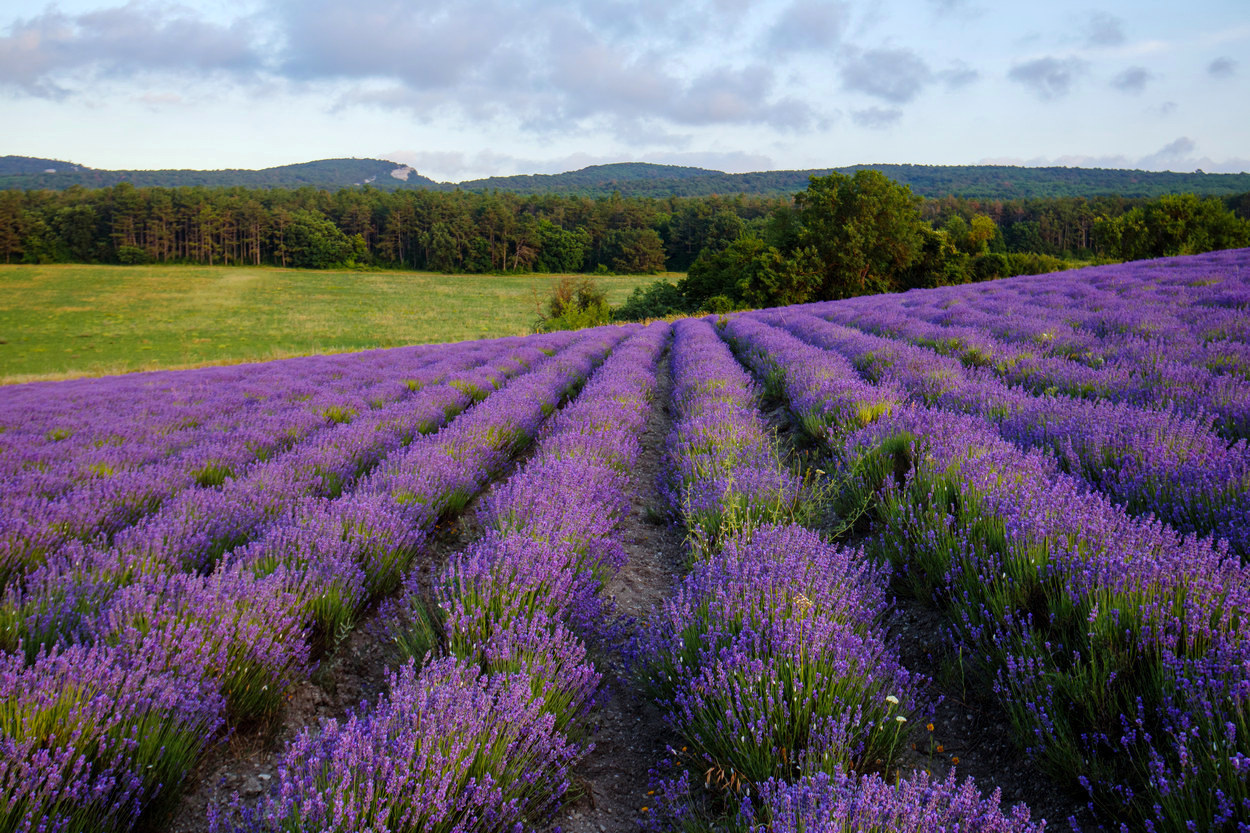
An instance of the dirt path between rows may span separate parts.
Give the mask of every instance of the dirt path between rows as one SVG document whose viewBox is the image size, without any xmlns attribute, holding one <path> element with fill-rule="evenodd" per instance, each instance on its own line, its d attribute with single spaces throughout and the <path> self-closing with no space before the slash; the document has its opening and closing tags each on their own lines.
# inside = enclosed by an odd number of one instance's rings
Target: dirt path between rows
<svg viewBox="0 0 1250 833">
<path fill-rule="evenodd" d="M 625 671 L 620 653 L 597 654 L 594 662 L 606 680 L 608 699 L 591 717 L 595 747 L 575 769 L 574 789 L 583 794 L 565 806 L 550 827 L 568 833 L 636 833 L 648 802 L 649 770 L 666 757 L 666 749 L 674 740 L 664 725 L 660 709 L 639 694 L 636 683 L 622 676 Z M 664 442 L 671 428 L 670 402 L 672 383 L 667 355 L 658 368 L 658 383 L 651 414 L 642 441 L 643 449 L 634 471 L 632 508 L 621 529 L 621 540 L 630 559 L 606 590 L 615 599 L 619 616 L 637 621 L 669 595 L 684 570 L 684 532 L 664 517 L 657 482 L 663 462 Z"/>
</svg>

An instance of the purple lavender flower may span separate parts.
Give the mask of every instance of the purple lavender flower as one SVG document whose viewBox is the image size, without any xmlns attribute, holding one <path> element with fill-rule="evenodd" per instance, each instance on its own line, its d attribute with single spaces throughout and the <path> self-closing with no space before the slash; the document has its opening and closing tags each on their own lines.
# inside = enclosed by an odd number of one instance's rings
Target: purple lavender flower
<svg viewBox="0 0 1250 833">
<path fill-rule="evenodd" d="M 210 814 L 210 831 L 268 831 L 313 829 L 349 833 L 362 830 L 511 831 L 548 816 L 569 786 L 569 768 L 581 750 L 563 739 L 523 673 L 484 677 L 472 666 L 448 657 L 418 669 L 410 662 L 391 678 L 389 694 L 371 709 L 342 721 L 323 721 L 319 729 L 302 733 L 286 750 L 273 792 L 252 812 L 237 803 L 230 812 Z"/>
<path fill-rule="evenodd" d="M 969 833 L 1033 833 L 1045 829 L 1045 822 L 1031 823 L 1028 808 L 1018 804 L 1008 813 L 1002 812 L 998 790 L 984 799 L 970 778 L 960 785 L 953 770 L 946 780 L 938 781 L 925 774 L 918 774 L 903 782 L 892 784 L 875 775 L 860 777 L 840 772 L 830 774 L 822 773 L 790 783 L 774 779 L 761 786 L 758 797 L 747 803 L 744 814 L 749 819 L 753 810 L 765 821 L 752 829 L 761 833 L 823 833 L 827 831 L 908 831 L 912 833 L 943 833 L 954 830 Z"/>
</svg>

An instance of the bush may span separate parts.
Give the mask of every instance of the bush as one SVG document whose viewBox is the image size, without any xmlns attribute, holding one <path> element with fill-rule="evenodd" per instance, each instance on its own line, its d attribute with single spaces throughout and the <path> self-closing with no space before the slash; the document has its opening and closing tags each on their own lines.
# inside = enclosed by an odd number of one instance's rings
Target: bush
<svg viewBox="0 0 1250 833">
<path fill-rule="evenodd" d="M 119 263 L 123 265 L 139 265 L 149 263 L 148 253 L 142 248 L 135 246 L 130 246 L 124 245 L 117 248 L 117 258 Z"/>
<path fill-rule="evenodd" d="M 611 310 L 606 299 L 606 293 L 588 276 L 565 275 L 556 279 L 546 302 L 539 306 L 536 330 L 540 332 L 578 329 L 606 324 L 611 318 Z"/>
<path fill-rule="evenodd" d="M 621 321 L 638 321 L 649 319 L 662 318 L 687 311 L 683 295 L 678 286 L 659 279 L 645 288 L 637 286 L 624 304 L 612 313 L 613 320 Z"/>
</svg>

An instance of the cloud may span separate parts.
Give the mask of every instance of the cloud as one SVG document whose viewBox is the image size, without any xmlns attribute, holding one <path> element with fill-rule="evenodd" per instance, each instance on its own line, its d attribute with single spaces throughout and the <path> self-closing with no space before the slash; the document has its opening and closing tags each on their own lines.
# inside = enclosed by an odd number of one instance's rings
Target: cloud
<svg viewBox="0 0 1250 833">
<path fill-rule="evenodd" d="M 415 89 L 448 88 L 473 77 L 489 66 L 507 58 L 508 34 L 515 21 L 507 9 L 493 9 L 490 4 L 458 4 L 454 14 L 430 14 L 420 7 L 382 0 L 359 0 L 350 4 L 328 0 L 311 0 L 305 3 L 280 5 L 281 27 L 285 42 L 280 68 L 283 75 L 299 79 L 333 79 L 391 78 Z"/>
<path fill-rule="evenodd" d="M 136 100 L 152 111 L 157 112 L 173 107 L 181 106 L 187 104 L 186 100 L 182 95 L 175 93 L 153 93 L 149 92 L 138 96 Z"/>
<path fill-rule="evenodd" d="M 1105 12 L 1097 12 L 1090 17 L 1087 35 L 1087 42 L 1093 46 L 1116 46 L 1124 43 L 1126 39 L 1123 29 L 1123 22 L 1120 18 Z"/>
<path fill-rule="evenodd" d="M 250 73 L 260 68 L 263 59 L 252 47 L 247 22 L 241 19 L 227 26 L 211 22 L 182 7 L 167 8 L 143 2 L 132 2 L 124 5 L 71 16 L 52 8 L 38 16 L 12 23 L 6 36 L 0 38 L 0 84 L 11 85 L 28 94 L 38 96 L 63 96 L 69 92 L 62 84 L 70 71 L 88 70 L 116 77 L 158 71 L 201 74 L 207 72 Z"/>
<path fill-rule="evenodd" d="M 1121 91 L 1135 94 L 1140 93 L 1144 90 L 1148 82 L 1155 76 L 1143 67 L 1131 67 L 1116 75 L 1110 84 Z"/>
<path fill-rule="evenodd" d="M 942 16 L 959 12 L 969 9 L 970 5 L 970 0 L 928 0 L 933 7 L 936 14 Z"/>
<path fill-rule="evenodd" d="M 800 51 L 822 51 L 832 49 L 840 39 L 846 24 L 847 12 L 845 4 L 820 0 L 796 0 L 781 13 L 769 30 L 766 42 L 770 50 L 775 53 L 784 53 Z"/>
<path fill-rule="evenodd" d="M 1226 56 L 1222 56 L 1211 61 L 1207 68 L 1207 73 L 1213 77 L 1220 78 L 1225 78 L 1232 77 L 1236 72 L 1239 63 L 1233 59 Z"/>
<path fill-rule="evenodd" d="M 1196 147 L 1196 143 L 1188 137 L 1182 136 L 1167 144 L 1153 153 L 1143 157 L 1139 160 L 1139 164 L 1143 169 L 1152 170 L 1165 169 L 1169 170 L 1192 169 L 1192 155 Z"/>
<path fill-rule="evenodd" d="M 957 61 L 951 67 L 938 73 L 937 76 L 948 89 L 959 89 L 967 86 L 979 80 L 980 72 L 961 61 Z"/>
<path fill-rule="evenodd" d="M 1008 77 L 1028 88 L 1042 100 L 1053 100 L 1064 97 L 1070 92 L 1076 76 L 1084 70 L 1086 64 L 1078 58 L 1057 58 L 1048 56 L 1030 61 L 1014 66 L 1008 73 Z"/>
<path fill-rule="evenodd" d="M 899 122 L 903 114 L 899 108 L 884 108 L 872 107 L 865 109 L 851 111 L 852 122 L 859 126 L 871 129 L 885 129 L 893 126 Z"/>
<path fill-rule="evenodd" d="M 906 49 L 873 49 L 858 54 L 843 63 L 841 74 L 844 88 L 869 95 L 893 104 L 906 103 L 914 99 L 933 78 L 932 72 L 921 58 L 913 51 Z"/>
<path fill-rule="evenodd" d="M 1066 155 L 1053 158 L 1038 157 L 1027 159 L 1012 157 L 987 158 L 980 160 L 981 164 L 1017 165 L 1031 167 L 1065 166 L 1069 167 L 1188 171 L 1200 169 L 1213 173 L 1234 173 L 1250 170 L 1250 160 L 1238 157 L 1215 160 L 1207 156 L 1193 156 L 1198 146 L 1191 138 L 1182 136 L 1165 145 L 1155 152 L 1134 158 L 1120 154 L 1110 155 Z"/>
<path fill-rule="evenodd" d="M 648 0 L 642 4 L 585 0 L 566 5 L 534 0 L 452 0 L 437 11 L 396 0 L 357 0 L 349 8 L 334 0 L 312 0 L 313 5 L 281 0 L 287 41 L 280 64 L 282 74 L 301 80 L 352 80 L 358 87 L 340 103 L 386 107 L 421 114 L 459 115 L 473 122 L 504 120 L 540 134 L 575 131 L 594 124 L 620 134 L 631 131 L 663 132 L 663 126 L 754 124 L 785 130 L 807 126 L 817 117 L 810 106 L 779 91 L 773 60 L 743 64 L 738 57 L 717 51 L 696 61 L 675 62 L 673 40 L 694 29 L 699 15 L 724 6 L 730 19 L 747 11 L 732 0 L 713 0 L 687 5 Z M 797 29 L 786 36 L 790 45 L 814 48 L 836 37 L 838 21 L 827 5 L 799 0 L 781 17 L 793 27 L 807 21 L 807 40 L 798 39 Z M 721 43 L 705 25 L 683 49 Z"/>
</svg>

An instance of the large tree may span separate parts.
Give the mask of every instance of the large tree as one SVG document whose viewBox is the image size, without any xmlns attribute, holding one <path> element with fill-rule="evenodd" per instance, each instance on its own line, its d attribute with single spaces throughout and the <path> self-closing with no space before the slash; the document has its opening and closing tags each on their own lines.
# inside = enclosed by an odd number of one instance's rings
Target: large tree
<svg viewBox="0 0 1250 833">
<path fill-rule="evenodd" d="M 897 290 L 906 271 L 920 255 L 928 226 L 920 214 L 922 199 L 907 188 L 872 170 L 859 170 L 852 177 L 836 173 L 823 177 L 811 177 L 807 190 L 796 195 L 795 208 L 799 225 L 796 250 L 809 249 L 822 265 L 821 297 L 830 299 Z"/>
</svg>

